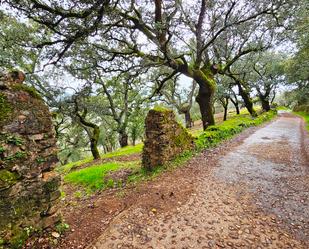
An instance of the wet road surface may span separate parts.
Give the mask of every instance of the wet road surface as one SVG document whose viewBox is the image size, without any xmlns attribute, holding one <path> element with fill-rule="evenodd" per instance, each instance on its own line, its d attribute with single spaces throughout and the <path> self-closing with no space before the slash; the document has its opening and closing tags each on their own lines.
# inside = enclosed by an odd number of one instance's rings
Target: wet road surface
<svg viewBox="0 0 309 249">
<path fill-rule="evenodd" d="M 176 208 L 169 211 L 160 213 L 153 209 L 141 207 L 138 202 L 122 213 L 111 222 L 108 229 L 89 248 L 97 249 L 128 248 L 154 249 L 221 248 L 309 248 L 309 166 L 305 154 L 303 142 L 304 138 L 301 119 L 285 113 L 273 122 L 247 136 L 240 145 L 236 146 L 226 153 L 217 152 L 216 159 L 210 158 L 207 152 L 192 159 L 190 163 L 199 168 L 200 172 L 194 179 L 196 186 L 195 190 L 185 203 L 179 202 Z M 215 164 L 211 165 L 211 160 L 216 160 Z"/>
</svg>

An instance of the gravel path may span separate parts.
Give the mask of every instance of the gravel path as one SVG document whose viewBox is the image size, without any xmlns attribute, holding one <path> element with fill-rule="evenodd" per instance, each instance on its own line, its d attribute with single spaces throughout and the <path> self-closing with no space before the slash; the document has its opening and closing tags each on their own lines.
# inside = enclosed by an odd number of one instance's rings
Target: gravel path
<svg viewBox="0 0 309 249">
<path fill-rule="evenodd" d="M 218 149 L 216 158 L 210 153 L 206 152 L 192 159 L 189 163 L 189 167 L 199 168 L 199 174 L 195 176 L 195 190 L 184 204 L 180 202 L 172 210 L 160 212 L 150 206 L 145 208 L 138 202 L 116 217 L 96 242 L 88 247 L 92 249 L 132 248 L 149 249 L 224 248 L 309 248 L 309 173 L 304 150 L 301 119 L 285 113 L 275 121 L 251 134 L 239 145 L 224 153 L 224 148 Z"/>
</svg>

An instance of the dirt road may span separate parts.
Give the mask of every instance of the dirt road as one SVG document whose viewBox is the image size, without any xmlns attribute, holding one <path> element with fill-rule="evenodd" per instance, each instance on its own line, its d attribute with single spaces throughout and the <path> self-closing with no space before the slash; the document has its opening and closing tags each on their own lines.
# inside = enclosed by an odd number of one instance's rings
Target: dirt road
<svg viewBox="0 0 309 249">
<path fill-rule="evenodd" d="M 278 119 L 262 128 L 254 130 L 250 130 L 235 141 L 224 145 L 214 150 L 206 152 L 192 159 L 187 166 L 195 169 L 198 174 L 190 178 L 194 180 L 194 190 L 184 203 L 179 202 L 169 210 L 162 211 L 151 208 L 157 204 L 142 205 L 142 199 L 134 204 L 115 218 L 104 232 L 89 248 L 95 249 L 129 248 L 177 249 L 194 248 L 302 248 L 309 248 L 309 168 L 304 149 L 304 136 L 301 119 L 289 114 L 283 114 Z"/>
</svg>

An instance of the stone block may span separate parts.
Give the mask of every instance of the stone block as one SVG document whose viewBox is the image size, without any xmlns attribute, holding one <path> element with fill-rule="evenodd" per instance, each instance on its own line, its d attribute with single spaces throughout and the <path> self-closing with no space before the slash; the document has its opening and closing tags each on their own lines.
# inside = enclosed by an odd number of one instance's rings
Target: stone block
<svg viewBox="0 0 309 249">
<path fill-rule="evenodd" d="M 194 139 L 187 131 L 184 127 L 177 123 L 174 112 L 172 110 L 164 109 L 158 110 L 150 110 L 147 116 L 145 122 L 146 132 L 146 137 L 144 145 L 142 160 L 143 167 L 149 170 L 151 170 L 155 167 L 163 165 L 175 158 L 178 155 L 188 150 L 192 150 L 194 147 Z"/>
<path fill-rule="evenodd" d="M 51 117 L 48 108 L 34 90 L 22 84 L 25 76 L 20 72 L 15 72 L 7 75 L 1 83 L 0 102 L 0 214 L 0 238 L 4 238 L 9 248 L 16 238 L 20 236 L 19 231 L 23 232 L 23 227 L 32 226 L 37 229 L 41 229 L 50 226 L 59 221 L 60 217 L 57 207 L 59 201 L 60 193 L 59 189 L 60 183 L 60 176 L 53 171 L 57 162 L 56 154 L 57 150 L 56 145 Z"/>
</svg>

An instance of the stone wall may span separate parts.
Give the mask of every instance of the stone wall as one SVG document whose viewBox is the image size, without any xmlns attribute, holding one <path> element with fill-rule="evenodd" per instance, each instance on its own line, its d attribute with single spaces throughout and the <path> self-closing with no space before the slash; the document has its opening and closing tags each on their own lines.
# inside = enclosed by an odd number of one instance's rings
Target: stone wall
<svg viewBox="0 0 309 249">
<path fill-rule="evenodd" d="M 8 247 L 15 247 L 22 242 L 28 232 L 34 229 L 40 229 L 48 227 L 58 221 L 60 217 L 57 211 L 56 205 L 60 195 L 59 187 L 60 183 L 60 178 L 53 170 L 57 161 L 57 155 L 56 142 L 49 110 L 35 90 L 22 84 L 25 77 L 23 73 L 19 72 L 13 72 L 0 79 L 0 249 L 6 243 L 11 243 Z"/>
<path fill-rule="evenodd" d="M 184 127 L 177 123 L 174 112 L 170 110 L 162 108 L 155 108 L 157 109 L 150 110 L 146 118 L 145 122 L 146 134 L 146 138 L 144 144 L 142 163 L 146 169 L 150 170 L 157 166 L 163 165 L 185 151 L 193 149 L 194 145 L 194 140 L 192 136 L 188 133 Z"/>
</svg>

